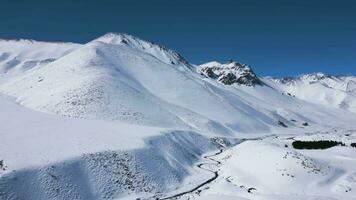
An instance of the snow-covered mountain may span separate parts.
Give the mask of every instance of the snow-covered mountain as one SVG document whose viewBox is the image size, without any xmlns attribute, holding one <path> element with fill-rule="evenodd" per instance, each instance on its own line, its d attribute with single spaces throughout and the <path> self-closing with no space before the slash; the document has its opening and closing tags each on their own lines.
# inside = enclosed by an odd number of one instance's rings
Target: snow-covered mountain
<svg viewBox="0 0 356 200">
<path fill-rule="evenodd" d="M 210 129 L 214 132 L 229 134 L 232 129 L 242 129 L 236 123 L 242 120 L 246 121 L 244 130 L 250 129 L 254 130 L 268 127 L 260 120 L 256 120 L 259 116 L 252 117 L 242 112 L 233 112 L 232 107 L 229 103 L 222 103 L 218 97 L 205 88 L 213 86 L 202 81 L 198 74 L 191 70 L 191 66 L 185 63 L 183 58 L 177 57 L 175 52 L 138 39 L 131 36 L 123 35 L 108 34 L 84 45 L 72 52 L 43 67 L 36 68 L 10 80 L 0 86 L 2 92 L 8 95 L 16 97 L 17 101 L 21 104 L 40 111 L 78 118 L 119 120 L 132 123 L 158 126 L 183 127 L 193 127 L 201 129 Z M 119 42 L 123 40 L 131 42 Z M 199 101 L 203 98 L 204 102 Z"/>
<path fill-rule="evenodd" d="M 322 73 L 315 73 L 313 74 L 309 74 L 303 75 L 296 77 L 290 77 L 278 79 L 268 78 L 263 79 L 272 85 L 277 88 L 298 98 L 314 103 L 343 109 L 348 110 L 352 112 L 356 112 L 356 76 L 332 76 Z"/>
<path fill-rule="evenodd" d="M 77 48 L 82 45 L 73 43 L 65 43 L 43 42 L 31 40 L 26 40 L 22 39 L 20 40 L 0 40 L 0 75 L 7 73 L 17 73 L 25 71 L 30 69 L 34 67 L 44 65 L 54 61 L 58 58 L 69 53 Z"/>
<path fill-rule="evenodd" d="M 249 86 L 262 85 L 262 82 L 260 80 L 252 70 L 250 66 L 233 61 L 229 61 L 228 63 L 224 64 L 218 63 L 220 62 L 213 61 L 199 66 L 198 70 L 200 73 L 208 78 L 216 79 L 219 82 L 226 85 L 238 84 L 245 85 Z"/>
<path fill-rule="evenodd" d="M 0 40 L 0 122 L 0 186 L 0 199 L 132 199 L 141 198 L 152 199 L 178 196 L 184 198 L 186 194 L 194 194 L 204 188 L 196 187 L 213 174 L 217 180 L 210 186 L 218 191 L 227 183 L 239 184 L 227 177 L 246 176 L 254 170 L 253 165 L 260 166 L 265 163 L 258 162 L 259 154 L 264 153 L 268 167 L 257 175 L 263 177 L 271 171 L 277 163 L 303 177 L 290 185 L 299 186 L 314 178 L 298 167 L 290 167 L 298 160 L 293 155 L 308 159 L 298 152 L 285 150 L 283 144 L 300 135 L 340 130 L 340 134 L 355 128 L 355 77 L 350 76 L 334 77 L 321 74 L 306 75 L 295 78 L 276 79 L 257 76 L 250 66 L 233 61 L 225 63 L 211 62 L 196 67 L 174 50 L 126 34 L 110 33 L 84 44 L 39 42 L 31 40 Z M 284 193 L 277 187 L 286 183 L 284 178 L 279 179 L 270 189 L 266 181 L 260 181 L 255 175 L 241 180 L 251 188 L 239 187 L 238 191 L 251 194 L 253 180 L 264 198 L 272 191 L 279 194 Z M 314 183 L 332 186 L 353 183 L 338 178 L 339 166 L 330 169 L 322 167 L 327 176 L 316 179 Z M 217 163 L 212 156 L 203 157 L 207 152 L 219 150 L 223 157 Z M 240 157 L 236 157 L 235 151 L 240 152 L 245 165 L 235 166 L 236 162 L 242 162 Z M 304 189 L 295 189 L 286 187 L 289 193 L 302 193 Z M 329 195 L 342 196 L 341 191 L 326 190 Z M 241 142 L 252 138 L 263 140 L 237 145 Z M 344 174 L 353 177 L 351 168 L 344 168 Z M 285 162 L 283 156 L 291 151 L 291 159 Z M 322 186 L 317 186 L 317 195 L 322 194 Z M 267 135 L 274 135 L 275 140 L 265 139 Z M 221 168 L 224 177 L 220 176 L 216 168 Z M 311 162 L 319 166 L 317 158 Z M 254 149 L 255 144 L 262 147 Z M 249 155 L 254 159 L 248 160 Z M 353 138 L 352 130 L 349 134 Z"/>
<path fill-rule="evenodd" d="M 190 64 L 176 52 L 125 34 L 114 34 L 110 33 L 77 48 L 69 53 L 44 66 L 37 67 L 27 71 L 19 76 L 13 77 L 0 86 L 0 91 L 7 95 L 15 97 L 18 103 L 25 106 L 39 111 L 77 118 L 118 120 L 130 123 L 162 127 L 169 127 L 192 128 L 210 133 L 228 135 L 244 132 L 266 132 L 279 127 L 280 121 L 293 127 L 298 127 L 298 124 L 291 123 L 289 118 L 293 117 L 300 122 L 306 119 L 322 126 L 320 120 L 314 119 L 313 115 L 308 114 L 307 108 L 314 106 L 280 95 L 278 90 L 264 86 L 253 72 L 250 67 L 233 62 L 219 67 L 213 66 L 215 72 L 222 68 L 221 79 L 206 79 L 194 70 Z M 234 86 L 219 84 L 230 74 L 234 75 L 238 84 Z M 280 101 L 279 108 L 274 105 L 275 101 Z M 297 104 L 303 104 L 304 108 L 296 108 Z M 322 111 L 326 117 L 330 116 L 329 112 Z M 210 68 L 205 65 L 202 70 Z M 256 86 L 238 88 L 240 86 Z M 299 111 L 305 108 L 305 113 Z"/>
<path fill-rule="evenodd" d="M 92 41 L 93 42 L 101 42 L 109 44 L 122 45 L 124 45 L 137 50 L 142 51 L 155 57 L 161 61 L 167 64 L 178 65 L 180 64 L 189 67 L 191 67 L 190 63 L 177 52 L 173 50 L 169 49 L 165 47 L 164 46 L 140 39 L 131 35 L 119 33 L 108 33 L 103 36 Z"/>
</svg>

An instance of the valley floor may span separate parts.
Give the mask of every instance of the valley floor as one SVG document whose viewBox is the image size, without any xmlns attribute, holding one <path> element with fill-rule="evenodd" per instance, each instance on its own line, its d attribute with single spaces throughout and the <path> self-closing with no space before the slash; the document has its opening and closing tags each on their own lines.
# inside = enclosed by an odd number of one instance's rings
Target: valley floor
<svg viewBox="0 0 356 200">
<path fill-rule="evenodd" d="M 274 199 L 302 200 L 356 199 L 356 148 L 350 146 L 356 142 L 356 130 L 332 129 L 328 131 L 311 131 L 307 133 L 287 134 L 277 134 L 245 139 L 237 138 L 227 138 L 202 135 L 190 130 L 175 130 L 131 125 L 115 122 L 92 120 L 69 119 L 34 111 L 15 104 L 12 100 L 2 97 L 0 118 L 1 122 L 0 131 L 2 144 L 0 148 L 0 199 L 8 200 L 19 199 L 83 199 L 87 200 L 106 199 L 231 199 Z M 291 143 L 296 140 L 306 141 L 323 140 L 341 141 L 344 145 L 321 150 L 296 150 Z"/>
<path fill-rule="evenodd" d="M 276 200 L 274 199 L 303 200 L 305 199 L 312 200 L 356 199 L 356 148 L 349 146 L 356 141 L 356 130 L 334 130 L 330 131 L 310 133 L 306 135 L 293 137 L 284 135 L 282 136 L 271 136 L 254 140 L 247 140 L 232 147 L 225 149 L 208 158 L 213 160 L 209 165 L 205 164 L 199 164 L 206 166 L 211 171 L 217 175 L 211 182 L 205 184 L 194 191 L 186 194 L 175 196 L 169 199 L 202 199 L 216 200 L 227 199 Z M 298 150 L 293 148 L 292 142 L 296 140 L 307 141 L 323 141 L 330 140 L 342 142 L 346 146 L 336 146 L 331 148 L 316 150 Z"/>
</svg>

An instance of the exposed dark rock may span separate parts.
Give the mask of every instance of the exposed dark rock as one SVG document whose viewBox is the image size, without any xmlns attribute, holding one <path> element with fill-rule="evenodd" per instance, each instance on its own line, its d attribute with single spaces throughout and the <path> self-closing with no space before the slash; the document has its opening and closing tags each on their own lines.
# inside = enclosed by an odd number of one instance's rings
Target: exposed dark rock
<svg viewBox="0 0 356 200">
<path fill-rule="evenodd" d="M 219 77 L 218 81 L 219 81 L 224 84 L 226 85 L 230 85 L 234 83 L 238 82 L 237 79 L 237 77 L 232 73 L 226 73 L 228 74 Z"/>
<path fill-rule="evenodd" d="M 256 188 L 248 188 L 247 192 L 249 193 L 253 193 L 252 192 L 254 189 L 256 192 Z"/>
<path fill-rule="evenodd" d="M 280 121 L 278 121 L 278 125 L 286 128 L 288 127 L 284 122 Z"/>
<path fill-rule="evenodd" d="M 223 64 L 216 63 L 208 65 L 204 65 L 199 69 L 201 74 L 208 78 L 215 79 L 221 83 L 228 85 L 236 84 L 249 86 L 262 85 L 262 82 L 256 75 L 249 66 L 232 61 L 227 62 L 229 63 Z"/>
<path fill-rule="evenodd" d="M 218 78 L 218 74 L 217 76 L 213 71 L 213 68 L 204 68 L 203 70 L 202 68 L 201 74 L 206 76 L 207 77 L 211 78 L 216 79 Z"/>
</svg>

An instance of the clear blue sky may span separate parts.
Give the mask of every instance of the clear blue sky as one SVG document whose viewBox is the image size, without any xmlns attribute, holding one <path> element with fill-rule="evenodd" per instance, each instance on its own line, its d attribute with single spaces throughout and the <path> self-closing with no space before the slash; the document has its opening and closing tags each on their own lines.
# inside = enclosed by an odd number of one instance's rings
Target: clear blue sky
<svg viewBox="0 0 356 200">
<path fill-rule="evenodd" d="M 348 0 L 267 0 L 219 0 L 215 1 L 187 0 L 176 1 L 172 0 L 110 0 L 92 1 L 88 0 L 30 1 L 2 0 L 0 6 L 0 38 L 27 38 L 41 40 L 59 41 L 86 42 L 108 32 L 125 32 L 161 44 L 178 51 L 192 63 L 198 64 L 214 60 L 224 62 L 229 59 L 234 59 L 244 63 L 250 64 L 259 75 L 286 76 L 321 71 L 331 74 L 356 74 L 356 1 Z"/>
</svg>

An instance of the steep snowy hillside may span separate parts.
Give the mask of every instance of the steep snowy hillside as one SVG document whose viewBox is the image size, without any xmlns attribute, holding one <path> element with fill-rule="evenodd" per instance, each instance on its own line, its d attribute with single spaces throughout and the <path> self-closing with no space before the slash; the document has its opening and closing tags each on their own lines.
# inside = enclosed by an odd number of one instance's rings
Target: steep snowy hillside
<svg viewBox="0 0 356 200">
<path fill-rule="evenodd" d="M 355 77 L 334 77 L 318 74 L 282 80 L 258 77 L 249 66 L 232 61 L 225 64 L 212 62 L 199 66 L 192 65 L 178 53 L 162 46 L 126 34 L 110 33 L 84 44 L 39 42 L 30 40 L 0 41 L 0 198 L 5 200 L 22 199 L 38 200 L 59 199 L 189 199 L 313 199 L 328 197 L 348 199 L 355 198 L 356 187 L 353 150 L 356 122 L 355 106 Z M 296 139 L 341 139 L 347 145 L 324 151 L 306 152 L 292 148 L 291 143 Z M 329 154 L 335 156 L 327 160 Z"/>
<path fill-rule="evenodd" d="M 0 200 L 26 199 L 31 200 L 66 199 L 134 199 L 143 197 L 158 196 L 175 189 L 183 184 L 188 187 L 204 180 L 209 175 L 193 167 L 194 163 L 200 160 L 204 152 L 216 150 L 219 146 L 210 139 L 194 132 L 131 125 L 118 122 L 111 122 L 92 120 L 69 119 L 37 112 L 21 107 L 0 95 L 0 139 Z"/>
<path fill-rule="evenodd" d="M 352 112 L 356 112 L 356 77 L 352 76 L 333 76 L 327 75 L 323 73 L 316 73 L 314 74 L 310 74 L 304 75 L 297 77 L 291 77 L 279 79 L 265 78 L 264 80 L 275 87 L 291 95 L 304 100 L 314 103 L 343 109 L 348 110 Z"/>
<path fill-rule="evenodd" d="M 151 55 L 155 57 L 161 61 L 167 64 L 180 65 L 184 65 L 188 67 L 192 67 L 180 54 L 172 50 L 162 46 L 158 44 L 155 44 L 151 42 L 140 39 L 131 35 L 119 33 L 109 33 L 97 39 L 93 40 L 93 42 L 97 42 L 99 41 L 105 43 L 111 44 L 128 46 L 136 50 L 144 52 Z"/>
<path fill-rule="evenodd" d="M 44 112 L 58 114 L 64 116 L 77 118 L 118 120 L 130 123 L 162 127 L 187 128 L 212 134 L 231 135 L 245 132 L 256 133 L 264 133 L 287 127 L 296 128 L 300 127 L 302 123 L 307 122 L 321 127 L 328 125 L 326 121 L 334 121 L 333 117 L 338 111 L 329 110 L 322 107 L 317 108 L 319 115 L 312 114 L 316 107 L 282 95 L 276 90 L 264 85 L 260 79 L 255 75 L 250 67 L 234 62 L 219 66 L 203 66 L 200 70 L 213 68 L 213 73 L 221 77 L 216 80 L 207 78 L 196 72 L 189 63 L 176 52 L 129 35 L 110 33 L 79 47 L 75 50 L 43 67 L 37 67 L 27 71 L 23 75 L 12 78 L 0 86 L 0 91 L 16 98 L 16 101 L 22 105 Z M 223 80 L 229 81 L 230 74 L 235 77 L 231 81 L 237 81 L 238 85 L 218 84 Z M 348 118 L 346 114 L 344 121 L 340 120 L 342 124 L 348 125 Z M 279 101 L 278 108 L 274 103 Z M 320 120 L 321 115 L 325 120 Z"/>
<path fill-rule="evenodd" d="M 80 44 L 68 43 L 59 43 L 43 42 L 31 40 L 0 40 L 0 79 L 3 73 L 17 73 L 25 71 L 37 66 L 45 65 L 69 53 L 80 46 Z"/>
<path fill-rule="evenodd" d="M 118 120 L 132 123 L 168 127 L 192 128 L 216 134 L 232 134 L 232 132 L 260 132 L 268 130 L 270 126 L 274 126 L 278 120 L 259 112 L 234 94 L 201 79 L 200 75 L 191 70 L 191 66 L 186 64 L 183 58 L 177 57 L 177 53 L 127 35 L 108 34 L 85 45 L 49 64 L 44 67 L 34 69 L 1 85 L 0 90 L 6 94 L 16 97 L 19 103 L 37 110 L 77 118 Z M 254 116 L 249 115 L 249 110 L 254 112 Z"/>
</svg>

